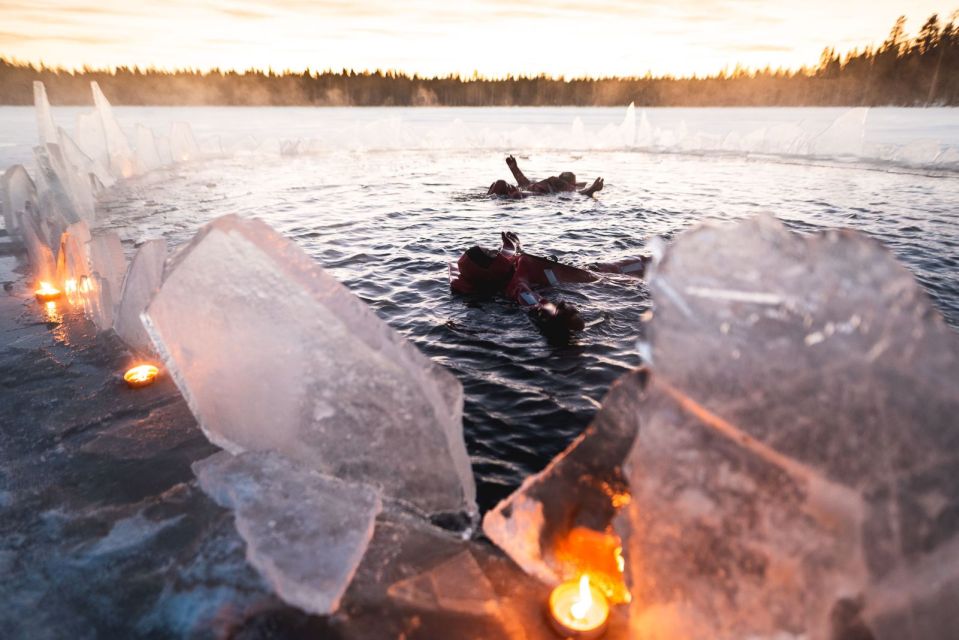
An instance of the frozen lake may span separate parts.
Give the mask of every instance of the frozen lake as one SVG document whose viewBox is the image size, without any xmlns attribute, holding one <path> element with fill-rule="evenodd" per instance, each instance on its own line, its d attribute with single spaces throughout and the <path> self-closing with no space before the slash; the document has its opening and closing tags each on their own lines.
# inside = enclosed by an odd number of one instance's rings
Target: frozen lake
<svg viewBox="0 0 959 640">
<path fill-rule="evenodd" d="M 101 204 L 106 226 L 117 229 L 129 249 L 143 239 L 163 235 L 176 244 L 189 238 L 201 224 L 226 212 L 260 217 L 298 242 L 389 322 L 458 376 L 466 390 L 466 435 L 479 485 L 481 508 L 488 508 L 556 454 L 586 425 L 610 382 L 638 362 L 635 352 L 639 316 L 648 306 L 643 284 L 612 278 L 555 292 L 581 307 L 589 327 L 573 344 L 551 345 L 518 309 L 502 299 L 466 300 L 449 294 L 445 266 L 472 244 L 497 247 L 500 229 L 518 232 L 527 250 L 576 264 L 615 260 L 642 253 L 653 236 L 669 237 L 698 222 L 730 220 L 768 211 L 799 231 L 845 226 L 868 233 L 889 247 L 921 281 L 953 326 L 959 325 L 959 178 L 950 160 L 959 150 L 959 111 L 952 109 L 652 109 L 624 115 L 624 109 L 115 108 L 124 127 L 140 122 L 161 131 L 170 121 L 189 121 L 203 147 L 225 151 L 220 158 L 150 174 L 116 187 Z M 486 187 L 495 179 L 510 177 L 502 158 L 514 152 L 531 178 L 572 170 L 584 181 L 603 175 L 607 188 L 594 199 L 568 195 L 509 202 L 485 198 Z M 28 161 L 37 136 L 33 108 L 0 107 L 0 166 Z M 71 132 L 79 108 L 53 108 L 56 122 Z"/>
<path fill-rule="evenodd" d="M 543 467 L 587 425 L 611 382 L 639 362 L 635 345 L 649 301 L 644 283 L 615 275 L 591 284 L 563 286 L 548 294 L 577 304 L 588 329 L 569 343 L 550 343 L 515 305 L 501 298 L 465 299 L 449 293 L 446 265 L 473 244 L 497 247 L 501 229 L 518 232 L 526 250 L 578 265 L 642 255 L 656 235 L 668 240 L 692 225 L 770 213 L 802 233 L 843 226 L 864 232 L 886 245 L 916 277 L 954 328 L 959 322 L 959 109 L 558 109 L 114 108 L 124 128 L 142 123 L 164 134 L 172 121 L 188 121 L 211 159 L 161 170 L 118 184 L 98 203 L 102 226 L 117 230 L 129 255 L 141 240 L 164 236 L 174 245 L 188 240 L 203 223 L 227 213 L 259 217 L 297 242 L 388 322 L 461 380 L 465 393 L 464 432 L 484 512 Z M 140 394 L 119 394 L 109 377 L 127 358 L 109 338 L 70 334 L 82 321 L 43 324 L 33 301 L 0 296 L 0 389 L 7 389 L 0 411 L 0 570 L 10 577 L 1 589 L 0 623 L 32 637 L 57 637 L 56 629 L 87 629 L 90 636 L 211 637 L 242 629 L 235 637 L 283 637 L 276 629 L 298 629 L 289 637 L 333 637 L 278 604 L 247 562 L 230 513 L 215 506 L 197 487 L 189 464 L 213 453 L 169 379 Z M 512 152 L 531 179 L 573 170 L 582 181 L 604 176 L 607 187 L 593 199 L 571 194 L 505 202 L 485 197 L 489 183 L 510 176 L 503 158 Z M 30 162 L 38 131 L 33 108 L 0 107 L 0 167 Z M 70 133 L 83 108 L 53 108 L 54 119 Z M 0 281 L 18 277 L 0 269 Z"/>
</svg>

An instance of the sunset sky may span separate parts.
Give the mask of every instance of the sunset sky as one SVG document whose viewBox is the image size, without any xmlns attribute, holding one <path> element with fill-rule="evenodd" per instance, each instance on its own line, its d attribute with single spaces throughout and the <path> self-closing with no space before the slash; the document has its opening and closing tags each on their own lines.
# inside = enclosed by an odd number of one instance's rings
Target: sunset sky
<svg viewBox="0 0 959 640">
<path fill-rule="evenodd" d="M 824 46 L 834 46 L 840 51 L 881 43 L 899 14 L 908 16 L 907 30 L 913 34 L 933 11 L 945 19 L 959 6 L 959 1 L 911 0 L 678 0 L 668 1 L 470 0 L 458 1 L 416 0 L 281 0 L 269 1 L 199 0 L 144 2 L 133 0 L 0 0 L 0 57 L 67 67 L 135 65 L 162 67 L 311 69 L 394 69 L 429 75 L 456 72 L 466 75 L 544 74 L 574 76 L 713 73 L 740 63 L 747 67 L 815 65 Z"/>
</svg>

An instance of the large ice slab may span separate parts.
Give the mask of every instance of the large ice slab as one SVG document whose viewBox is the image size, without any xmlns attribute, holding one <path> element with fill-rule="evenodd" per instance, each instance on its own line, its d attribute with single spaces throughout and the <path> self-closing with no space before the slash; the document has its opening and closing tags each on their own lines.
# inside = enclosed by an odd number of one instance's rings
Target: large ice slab
<svg viewBox="0 0 959 640">
<path fill-rule="evenodd" d="M 946 639 L 955 633 L 954 607 L 942 603 L 959 601 L 959 401 L 959 342 L 913 279 L 877 242 L 851 232 L 835 231 L 812 237 L 795 235 L 769 217 L 720 228 L 703 227 L 679 236 L 655 272 L 650 285 L 657 306 L 649 331 L 653 374 L 639 409 L 640 430 L 628 462 L 632 502 L 623 523 L 632 596 L 631 633 L 643 638 L 850 637 Z"/>
<path fill-rule="evenodd" d="M 628 599 L 619 564 L 620 540 L 611 527 L 616 511 L 628 502 L 629 490 L 621 468 L 636 436 L 638 405 L 647 376 L 646 370 L 638 370 L 624 376 L 612 387 L 603 401 L 601 410 L 585 432 L 541 472 L 526 479 L 521 487 L 484 516 L 483 532 L 528 573 L 549 584 L 576 578 L 584 573 L 590 573 L 614 601 Z"/>
<path fill-rule="evenodd" d="M 155 138 L 151 129 L 141 124 L 137 124 L 136 129 L 136 165 L 138 173 L 146 173 L 159 167 L 163 164 L 158 151 Z"/>
<path fill-rule="evenodd" d="M 19 218 L 20 224 L 19 231 L 27 252 L 31 267 L 31 271 L 36 279 L 51 283 L 55 282 L 56 268 L 56 260 L 55 255 L 46 237 L 47 233 L 40 215 L 30 207 Z"/>
<path fill-rule="evenodd" d="M 173 122 L 171 126 L 169 141 L 170 151 L 173 161 L 178 162 L 186 162 L 199 159 L 200 155 L 200 149 L 195 139 L 189 123 L 185 122 Z"/>
<path fill-rule="evenodd" d="M 54 210 L 69 223 L 85 220 L 93 221 L 95 211 L 95 200 L 89 174 L 75 168 L 67 159 L 60 146 L 56 144 L 48 144 L 35 147 L 34 154 L 39 173 L 37 185 L 40 196 L 49 196 L 47 208 Z M 45 202 L 41 197 L 41 206 Z"/>
<path fill-rule="evenodd" d="M 421 354 L 293 243 L 259 221 L 226 216 L 207 225 L 170 260 L 162 286 L 144 313 L 147 329 L 208 438 L 231 451 L 276 450 L 319 471 L 348 480 L 372 484 L 389 496 L 430 512 L 475 512 L 475 486 L 462 434 L 462 389 L 454 377 Z"/>
<path fill-rule="evenodd" d="M 120 238 L 116 232 L 108 231 L 98 231 L 93 234 L 89 243 L 89 266 L 96 283 L 95 290 L 97 297 L 93 319 L 99 330 L 103 331 L 112 328 L 116 310 L 119 305 L 122 285 L 126 270 L 126 263 Z"/>
<path fill-rule="evenodd" d="M 37 120 L 39 138 L 41 144 L 46 144 L 50 143 L 55 144 L 59 142 L 57 128 L 53 120 L 51 108 L 47 96 L 44 84 L 39 81 L 33 81 L 33 88 L 35 112 Z"/>
<path fill-rule="evenodd" d="M 153 345 L 143 325 L 140 315 L 159 288 L 167 255 L 167 246 L 164 238 L 145 241 L 137 250 L 124 277 L 114 328 L 120 338 L 135 351 L 142 353 L 152 353 Z"/>
<path fill-rule="evenodd" d="M 36 188 L 33 181 L 22 165 L 15 165 L 8 168 L 0 179 L 0 202 L 5 228 L 11 236 L 19 236 L 20 218 L 27 209 L 38 210 L 38 204 Z"/>
<path fill-rule="evenodd" d="M 251 452 L 233 456 L 225 451 L 193 464 L 193 468 L 204 491 L 221 505 L 233 509 L 237 529 L 247 545 L 247 559 L 263 576 L 283 600 L 308 612 L 323 615 L 336 611 L 373 535 L 376 517 L 382 507 L 378 493 L 366 486 L 347 483 L 318 473 L 274 452 Z"/>
<path fill-rule="evenodd" d="M 116 178 L 125 178 L 134 175 L 136 167 L 134 158 L 127 138 L 113 114 L 111 105 L 99 87 L 98 82 L 94 81 L 91 84 L 95 108 L 100 118 L 104 136 L 105 145 L 111 171 Z"/>
</svg>

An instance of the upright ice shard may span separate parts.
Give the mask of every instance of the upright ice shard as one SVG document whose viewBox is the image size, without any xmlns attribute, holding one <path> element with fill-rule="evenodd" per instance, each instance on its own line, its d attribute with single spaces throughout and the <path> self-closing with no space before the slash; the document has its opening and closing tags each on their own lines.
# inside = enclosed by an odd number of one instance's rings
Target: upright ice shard
<svg viewBox="0 0 959 640">
<path fill-rule="evenodd" d="M 59 143 L 57 128 L 53 121 L 51 109 L 47 96 L 44 84 L 39 81 L 33 81 L 33 88 L 35 112 L 37 119 L 39 137 L 41 145 Z"/>
<path fill-rule="evenodd" d="M 792 234 L 774 219 L 762 218 L 723 228 L 701 227 L 676 239 L 650 281 L 657 308 L 649 329 L 653 372 L 639 407 L 640 430 L 628 462 L 631 502 L 622 522 L 632 596 L 631 633 L 640 638 L 726 638 L 796 636 L 811 638 L 944 639 L 955 635 L 955 609 L 943 603 L 959 601 L 959 398 L 959 342 L 910 275 L 876 242 L 851 232 L 833 231 L 814 238 Z"/>
<path fill-rule="evenodd" d="M 273 452 L 252 452 L 233 456 L 226 452 L 221 452 L 192 465 L 204 491 L 222 506 L 233 509 L 237 529 L 247 546 L 247 559 L 264 577 L 283 600 L 308 612 L 325 616 L 335 611 L 355 572 L 373 535 L 376 518 L 382 507 L 378 493 L 367 486 L 351 484 L 316 472 Z"/>
<path fill-rule="evenodd" d="M 106 138 L 101 117 L 97 111 L 78 114 L 76 126 L 76 142 L 84 153 L 102 166 L 109 169 L 110 165 L 109 151 L 107 151 Z"/>
<path fill-rule="evenodd" d="M 583 434 L 541 472 L 526 479 L 521 487 L 484 516 L 483 532 L 529 574 L 548 584 L 553 584 L 589 573 L 614 601 L 621 602 L 628 599 L 619 564 L 620 540 L 612 528 L 612 521 L 618 509 L 629 502 L 628 487 L 622 471 L 622 464 L 632 445 L 638 429 L 637 410 L 647 375 L 644 369 L 622 376 L 603 400 L 603 408 Z"/>
<path fill-rule="evenodd" d="M 137 171 L 141 174 L 146 173 L 160 167 L 163 163 L 158 152 L 154 135 L 151 129 L 140 124 L 136 125 L 136 149 Z"/>
<path fill-rule="evenodd" d="M 92 318 L 98 329 L 104 331 L 112 327 L 117 308 L 119 304 L 122 285 L 126 269 L 126 264 L 120 238 L 116 232 L 94 232 L 89 244 L 89 263 L 90 273 L 94 276 L 96 296 L 95 311 Z"/>
<path fill-rule="evenodd" d="M 19 219 L 20 225 L 19 230 L 26 249 L 31 266 L 31 271 L 36 279 L 49 282 L 55 282 L 56 268 L 55 255 L 46 237 L 46 231 L 39 213 L 28 206 Z"/>
<path fill-rule="evenodd" d="M 66 161 L 75 168 L 84 179 L 97 187 L 92 189 L 94 197 L 100 188 L 113 186 L 115 180 L 106 167 L 97 160 L 87 155 L 80 147 L 63 129 L 59 129 L 59 135 L 61 150 Z"/>
<path fill-rule="evenodd" d="M 95 202 L 92 185 L 88 174 L 84 175 L 68 162 L 59 145 L 49 144 L 35 148 L 35 158 L 39 172 L 38 179 L 38 190 L 42 201 L 47 193 L 48 208 L 64 218 L 69 224 L 82 220 L 92 221 L 95 214 Z M 41 206 L 42 213 L 45 207 Z"/>
<path fill-rule="evenodd" d="M 91 87 L 96 111 L 100 117 L 103 129 L 105 143 L 111 171 L 116 178 L 124 178 L 134 175 L 135 169 L 135 161 L 127 139 L 115 118 L 110 103 L 100 89 L 97 82 L 93 81 Z"/>
<path fill-rule="evenodd" d="M 144 314 L 146 328 L 208 438 L 231 451 L 276 450 L 323 473 L 351 481 L 372 484 L 388 496 L 411 504 L 426 512 L 475 512 L 475 486 L 462 435 L 462 389 L 454 377 L 424 356 L 296 246 L 262 222 L 225 215 L 204 227 L 169 263 L 163 283 Z"/>
<path fill-rule="evenodd" d="M 199 159 L 200 155 L 199 147 L 195 139 L 189 123 L 183 122 L 174 122 L 171 126 L 169 142 L 171 155 L 174 162 L 187 162 Z"/>
<path fill-rule="evenodd" d="M 10 236 L 19 236 L 20 218 L 27 209 L 38 210 L 37 192 L 33 181 L 22 165 L 14 165 L 7 169 L 0 179 L 0 202 L 5 228 Z"/>
<path fill-rule="evenodd" d="M 159 288 L 167 255 L 167 246 L 164 238 L 145 241 L 138 249 L 131 262 L 123 282 L 114 328 L 120 338 L 135 351 L 142 353 L 152 353 L 153 345 L 143 325 L 140 315 Z"/>
</svg>

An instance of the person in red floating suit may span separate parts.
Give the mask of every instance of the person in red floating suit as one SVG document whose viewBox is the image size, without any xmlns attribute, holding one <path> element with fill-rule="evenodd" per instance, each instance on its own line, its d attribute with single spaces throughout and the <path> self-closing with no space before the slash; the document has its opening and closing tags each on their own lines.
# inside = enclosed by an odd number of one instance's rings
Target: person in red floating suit
<svg viewBox="0 0 959 640">
<path fill-rule="evenodd" d="M 516 159 L 511 155 L 506 158 L 506 162 L 517 182 L 517 186 L 512 185 L 504 180 L 498 180 L 489 187 L 487 195 L 503 197 L 513 199 L 520 199 L 533 195 L 545 195 L 555 193 L 570 192 L 577 191 L 581 194 L 591 196 L 604 188 L 603 178 L 597 178 L 589 188 L 585 188 L 586 182 L 577 182 L 575 174 L 571 172 L 563 172 L 558 176 L 554 176 L 535 182 L 528 179 L 519 168 Z"/>
<path fill-rule="evenodd" d="M 526 309 L 535 323 L 547 333 L 565 333 L 582 330 L 585 324 L 576 307 L 564 301 L 554 303 L 538 293 L 537 289 L 562 283 L 580 283 L 597 281 L 599 273 L 621 274 L 639 278 L 643 277 L 649 257 L 633 258 L 613 263 L 596 263 L 588 270 L 562 264 L 553 259 L 523 253 L 518 235 L 512 232 L 501 232 L 502 248 L 496 251 L 477 246 L 470 247 L 455 263 L 449 263 L 450 289 L 459 294 L 503 294 Z"/>
</svg>

